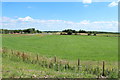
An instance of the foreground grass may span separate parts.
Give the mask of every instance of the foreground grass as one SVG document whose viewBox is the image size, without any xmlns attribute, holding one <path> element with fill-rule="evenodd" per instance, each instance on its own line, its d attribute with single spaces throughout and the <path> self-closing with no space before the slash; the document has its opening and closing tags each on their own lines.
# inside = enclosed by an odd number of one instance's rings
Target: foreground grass
<svg viewBox="0 0 120 80">
<path fill-rule="evenodd" d="M 92 77 L 96 78 L 96 77 L 95 75 L 82 73 L 83 72 L 78 73 L 71 71 L 55 71 L 52 69 L 45 68 L 38 66 L 40 65 L 27 63 L 24 62 L 20 59 L 14 56 L 6 54 L 3 54 L 2 62 L 3 60 L 2 69 L 3 67 L 2 72 L 2 77 L 5 78 L 21 78 L 19 77 L 24 78 L 32 78 L 30 77 L 35 78 L 94 78 Z"/>
<path fill-rule="evenodd" d="M 41 65 L 37 63 L 32 63 L 28 61 L 30 60 L 27 60 L 23 61 L 23 59 L 14 55 L 15 54 L 7 53 L 2 53 L 2 58 L 3 56 L 2 61 L 3 61 L 2 68 L 3 66 L 2 73 L 3 74 L 2 77 L 5 78 L 97 78 L 99 75 L 99 78 L 102 74 L 102 69 L 98 68 L 100 67 L 88 66 L 85 67 L 85 66 L 80 67 L 80 71 L 76 70 L 71 70 L 70 68 L 68 69 L 61 70 L 59 65 L 59 71 L 58 69 L 56 70 L 57 67 L 53 66 L 55 67 L 51 68 L 45 67 L 46 64 L 41 64 L 45 66 L 41 66 Z M 106 76 L 104 77 L 111 78 L 117 78 L 118 74 L 117 76 L 117 70 L 118 72 L 117 67 L 116 69 L 115 67 L 111 69 L 107 68 L 105 70 L 105 74 Z M 42 62 L 41 59 L 40 62 Z"/>
<path fill-rule="evenodd" d="M 117 61 L 118 59 L 118 43 L 118 39 L 117 37 L 113 37 L 97 36 L 88 36 L 70 35 L 48 35 L 44 36 L 38 35 L 12 35 L 8 34 L 10 35 L 3 35 L 3 40 L 2 38 L 3 46 L 3 47 L 7 47 L 8 49 L 12 49 L 21 51 L 30 52 L 35 54 L 39 53 L 39 55 L 43 55 L 49 57 L 57 56 L 58 57 L 62 59 L 75 60 L 79 59 L 85 61 L 89 60 L 96 61 L 103 61 L 101 60 L 110 61 Z"/>
</svg>

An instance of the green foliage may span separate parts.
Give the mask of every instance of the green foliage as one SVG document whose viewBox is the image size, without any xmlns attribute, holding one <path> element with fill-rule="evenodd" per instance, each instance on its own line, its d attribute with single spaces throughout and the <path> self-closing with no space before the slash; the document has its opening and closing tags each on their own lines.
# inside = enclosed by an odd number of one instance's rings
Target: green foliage
<svg viewBox="0 0 120 80">
<path fill-rule="evenodd" d="M 30 29 L 18 30 L 10 30 L 4 29 L 0 29 L 0 33 L 7 34 L 8 34 L 21 33 L 21 34 L 24 33 L 32 33 L 30 34 L 37 33 L 43 33 L 41 31 L 37 30 L 34 29 L 36 28 L 28 28 Z"/>
<path fill-rule="evenodd" d="M 77 32 L 82 33 L 86 33 L 88 32 L 84 30 L 80 30 Z"/>
<path fill-rule="evenodd" d="M 77 31 L 70 29 L 66 29 L 68 30 L 64 30 L 61 32 L 66 32 L 68 35 L 72 35 L 72 33 L 76 33 Z"/>
<path fill-rule="evenodd" d="M 68 35 L 72 35 L 72 31 L 68 31 L 67 33 Z"/>
</svg>

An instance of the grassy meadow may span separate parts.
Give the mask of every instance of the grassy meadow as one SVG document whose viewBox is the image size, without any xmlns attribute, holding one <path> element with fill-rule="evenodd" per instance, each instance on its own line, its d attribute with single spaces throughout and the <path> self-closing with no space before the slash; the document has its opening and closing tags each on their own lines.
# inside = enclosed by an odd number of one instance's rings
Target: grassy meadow
<svg viewBox="0 0 120 80">
<path fill-rule="evenodd" d="M 40 53 L 38 54 L 43 55 L 50 57 L 56 56 L 60 58 L 71 60 L 77 60 L 79 57 L 81 61 L 82 60 L 97 60 L 101 61 L 105 60 L 110 61 L 117 61 L 118 51 L 118 41 L 117 37 L 104 37 L 92 36 L 88 36 L 70 35 L 44 35 L 46 36 L 36 35 L 23 36 L 17 35 L 3 35 L 3 40 L 2 38 L 3 44 L 2 46 L 7 48 L 9 49 L 13 49 L 26 52 L 30 52 L 34 54 Z"/>
<path fill-rule="evenodd" d="M 113 68 L 117 69 L 118 51 L 118 37 L 114 37 L 98 36 L 90 36 L 72 35 L 48 35 L 34 34 L 36 35 L 28 34 L 3 34 L 2 37 L 2 47 L 6 47 L 5 48 L 14 50 L 26 53 L 27 54 L 32 56 L 36 56 L 38 54 L 39 56 L 43 56 L 47 58 L 52 58 L 56 56 L 58 59 L 69 61 L 69 62 L 72 66 L 74 65 L 73 63 L 77 64 L 77 60 L 80 59 L 81 63 L 81 64 L 86 65 L 91 64 L 89 65 L 93 66 L 97 65 L 102 68 L 102 63 L 100 62 L 104 61 L 107 63 L 105 67 L 106 67 L 111 70 Z M 19 58 L 10 54 L 3 54 L 3 67 L 4 65 L 3 72 L 3 77 L 10 77 L 13 73 L 15 77 L 17 75 L 15 74 L 16 72 L 18 76 L 25 74 L 27 75 L 31 75 L 35 74 L 40 77 L 45 77 L 47 74 L 49 78 L 50 77 L 78 77 L 83 78 L 96 77 L 96 75 L 94 74 L 89 74 L 91 73 L 84 74 L 87 72 L 78 72 L 70 71 L 73 69 L 71 69 L 67 71 L 62 70 L 58 71 L 53 69 L 49 69 L 45 67 L 39 67 L 38 63 L 37 65 L 33 64 L 25 63 Z M 41 76 L 39 75 L 37 74 L 41 74 Z M 31 76 L 27 76 L 25 77 L 29 77 Z M 113 77 L 113 74 L 111 74 L 112 76 Z M 8 73 L 6 72 L 7 70 L 8 72 Z M 55 75 L 52 74 L 56 73 L 55 74 Z M 116 76 L 116 75 L 114 76 L 115 78 Z M 27 71 L 28 69 L 28 73 Z"/>
</svg>

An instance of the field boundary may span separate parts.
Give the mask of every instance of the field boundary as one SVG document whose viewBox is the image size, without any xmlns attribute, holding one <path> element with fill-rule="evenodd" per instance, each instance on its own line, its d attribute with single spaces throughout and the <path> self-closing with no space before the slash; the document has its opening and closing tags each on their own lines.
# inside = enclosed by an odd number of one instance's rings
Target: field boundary
<svg viewBox="0 0 120 80">
<path fill-rule="evenodd" d="M 24 52 L 20 52 L 18 51 L 5 48 L 2 48 L 2 54 L 3 56 L 8 55 L 8 57 L 16 57 L 20 59 L 24 62 L 30 64 L 39 65 L 44 68 L 47 68 L 52 69 L 56 71 L 69 71 L 77 73 L 84 72 L 86 74 L 92 74 L 97 76 L 97 78 L 113 78 L 114 75 L 118 75 L 117 72 L 118 70 L 114 68 L 110 69 L 106 68 L 105 65 L 105 61 L 101 62 L 103 63 L 102 66 L 103 67 L 96 66 L 98 67 L 87 66 L 87 65 L 85 66 L 81 65 L 81 62 L 79 58 L 76 62 L 78 63 L 75 65 L 69 64 L 71 63 L 67 61 L 67 62 L 63 60 L 64 61 L 59 60 L 57 57 L 49 58 L 51 59 L 43 57 L 42 57 L 37 54 L 36 56 L 31 56 Z"/>
</svg>

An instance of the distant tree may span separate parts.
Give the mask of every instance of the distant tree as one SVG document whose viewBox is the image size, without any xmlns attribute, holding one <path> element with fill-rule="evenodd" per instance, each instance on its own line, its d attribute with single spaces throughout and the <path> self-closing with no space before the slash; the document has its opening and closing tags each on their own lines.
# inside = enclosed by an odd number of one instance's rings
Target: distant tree
<svg viewBox="0 0 120 80">
<path fill-rule="evenodd" d="M 62 35 L 62 32 L 59 34 Z"/>
<path fill-rule="evenodd" d="M 88 36 L 90 36 L 92 33 L 93 32 L 88 32 Z"/>
<path fill-rule="evenodd" d="M 67 33 L 68 35 L 72 35 L 72 31 L 68 31 Z"/>
<path fill-rule="evenodd" d="M 42 31 L 36 30 L 36 33 L 42 33 Z"/>
<path fill-rule="evenodd" d="M 25 33 L 31 33 L 29 34 L 34 33 L 43 33 L 41 31 L 37 30 L 34 29 L 36 28 L 31 28 L 22 30 L 21 29 L 17 30 L 10 30 L 4 29 L 0 29 L 0 33 L 5 34 L 7 34 L 12 33 L 10 34 L 17 33 L 22 33 L 20 34 Z"/>
<path fill-rule="evenodd" d="M 75 30 L 70 29 L 66 29 L 61 32 L 65 32 L 72 31 L 72 33 L 78 32 Z"/>
<path fill-rule="evenodd" d="M 26 33 L 33 33 L 31 34 L 35 33 L 36 33 L 36 32 L 35 28 L 31 28 L 27 29 L 24 29 L 23 32 Z"/>
<path fill-rule="evenodd" d="M 64 30 L 61 32 L 66 32 L 68 35 L 72 35 L 72 33 L 76 33 L 77 31 L 70 29 L 66 29 L 68 30 Z"/>
<path fill-rule="evenodd" d="M 97 33 L 95 32 L 93 34 L 95 37 Z"/>
<path fill-rule="evenodd" d="M 74 30 L 70 30 L 73 32 L 71 33 L 76 33 L 78 31 Z"/>
<path fill-rule="evenodd" d="M 5 29 L 3 31 L 4 34 L 9 34 L 9 30 Z"/>
<path fill-rule="evenodd" d="M 77 32 L 82 33 L 86 33 L 86 31 L 84 30 L 80 30 Z"/>
<path fill-rule="evenodd" d="M 35 29 L 36 28 L 29 28 L 28 31 L 28 33 L 32 33 L 32 34 L 36 32 Z"/>
<path fill-rule="evenodd" d="M 96 36 L 96 33 L 92 34 L 95 36 Z"/>
</svg>

